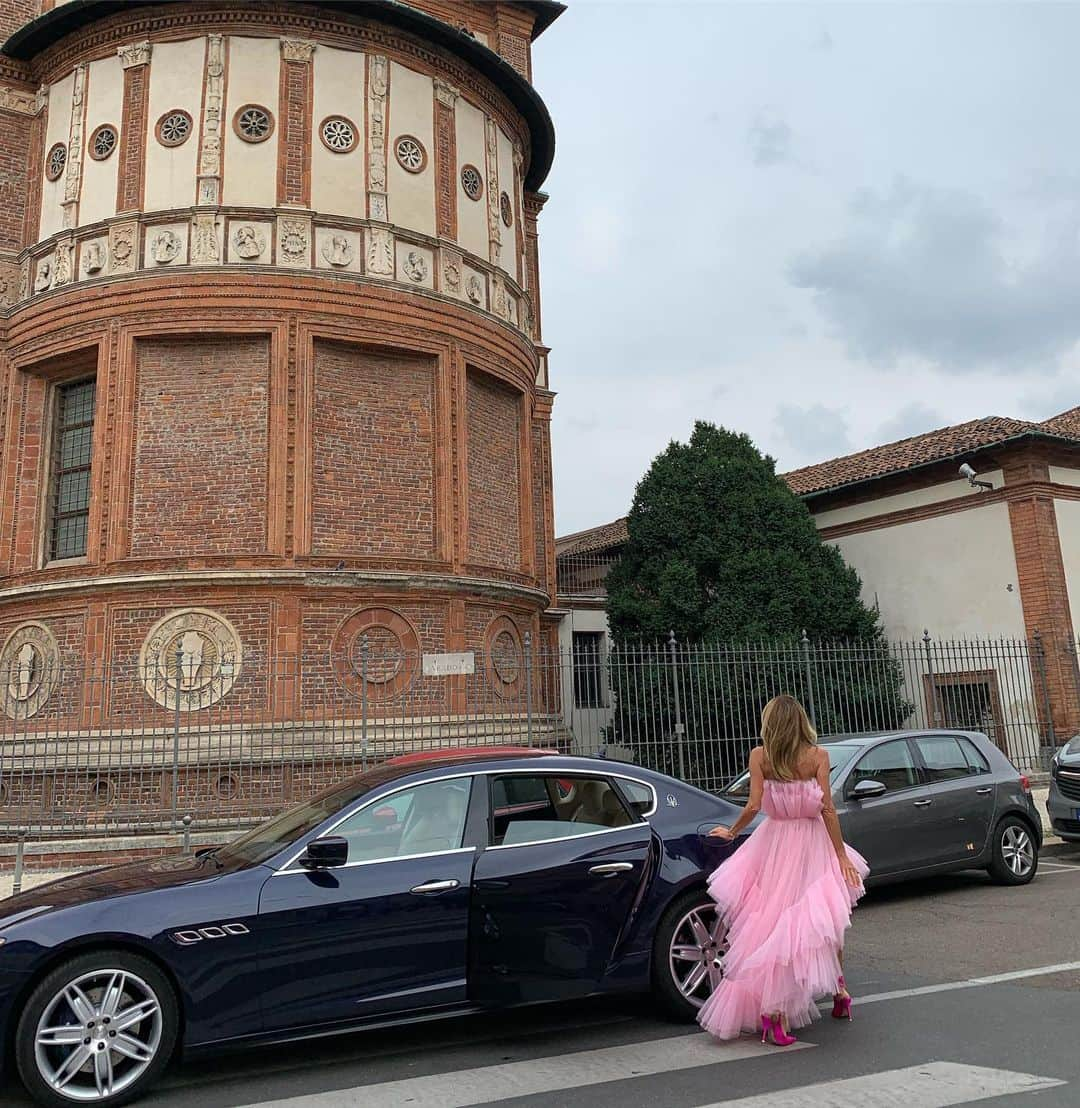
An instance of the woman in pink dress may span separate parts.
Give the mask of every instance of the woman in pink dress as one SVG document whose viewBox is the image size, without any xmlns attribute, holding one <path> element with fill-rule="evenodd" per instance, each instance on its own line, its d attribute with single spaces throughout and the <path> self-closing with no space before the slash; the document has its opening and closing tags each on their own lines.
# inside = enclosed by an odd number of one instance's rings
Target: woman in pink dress
<svg viewBox="0 0 1080 1108">
<path fill-rule="evenodd" d="M 834 993 L 833 1017 L 851 1019 L 851 1000 L 842 975 L 843 938 L 870 867 L 858 853 L 844 844 L 831 793 L 828 759 L 802 706 L 790 695 L 773 698 L 762 711 L 762 744 L 750 753 L 750 796 L 744 810 L 731 828 L 719 827 L 710 833 L 732 841 L 763 808 L 766 818 L 743 845 L 710 876 L 709 891 L 729 927 L 723 980 L 700 1010 L 699 1024 L 717 1039 L 733 1039 L 745 1031 L 761 1029 L 763 1043 L 770 1037 L 776 1045 L 789 1045 L 797 1040 L 788 1033 L 820 1016 L 814 997 Z"/>
</svg>

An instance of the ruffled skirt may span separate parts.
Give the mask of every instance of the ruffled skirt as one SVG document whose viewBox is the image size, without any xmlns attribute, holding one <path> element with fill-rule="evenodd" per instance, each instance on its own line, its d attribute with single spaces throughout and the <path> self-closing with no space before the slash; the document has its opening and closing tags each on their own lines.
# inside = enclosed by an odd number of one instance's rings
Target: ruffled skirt
<svg viewBox="0 0 1080 1108">
<path fill-rule="evenodd" d="M 863 886 L 851 887 L 844 881 L 832 842 L 820 817 L 811 819 L 766 819 L 739 849 L 710 876 L 709 890 L 728 926 L 728 950 L 724 960 L 724 979 L 702 1007 L 698 1019 L 703 1028 L 718 1039 L 736 1038 L 741 1032 L 759 1030 L 761 1015 L 783 1012 L 792 1028 L 804 1026 L 820 1015 L 813 998 L 835 991 L 841 971 L 839 955 L 854 905 L 863 894 Z M 870 869 L 860 854 L 848 847 L 846 853 L 864 880 Z"/>
</svg>

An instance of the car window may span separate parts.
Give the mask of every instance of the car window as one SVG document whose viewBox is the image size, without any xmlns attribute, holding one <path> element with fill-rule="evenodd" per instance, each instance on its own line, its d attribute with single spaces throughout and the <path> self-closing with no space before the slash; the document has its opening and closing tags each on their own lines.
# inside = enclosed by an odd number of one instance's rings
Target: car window
<svg viewBox="0 0 1080 1108">
<path fill-rule="evenodd" d="M 411 855 L 441 852 L 461 848 L 470 792 L 471 778 L 456 778 L 451 780 L 433 782 L 400 791 L 387 798 L 374 801 L 348 817 L 329 833 L 345 838 L 349 844 L 348 862 L 371 861 Z"/>
<path fill-rule="evenodd" d="M 929 783 L 937 783 L 971 776 L 972 770 L 956 736 L 944 735 L 918 736 L 914 740 L 925 768 L 926 778 Z"/>
<path fill-rule="evenodd" d="M 653 809 L 656 803 L 656 795 L 651 787 L 640 782 L 633 781 L 619 778 L 619 786 L 630 801 L 632 807 L 639 815 L 643 815 Z"/>
<path fill-rule="evenodd" d="M 860 749 L 860 744 L 838 742 L 834 743 L 822 743 L 821 748 L 825 750 L 829 758 L 830 768 L 830 781 L 835 784 L 836 780 L 855 752 Z M 732 782 L 724 791 L 724 795 L 739 799 L 748 799 L 750 776 L 747 770 Z"/>
<path fill-rule="evenodd" d="M 898 739 L 883 743 L 869 751 L 857 762 L 848 779 L 847 786 L 848 793 L 859 781 L 871 779 L 883 783 L 890 792 L 912 787 L 919 783 L 917 772 L 911 751 L 905 739 Z"/>
<path fill-rule="evenodd" d="M 972 741 L 961 736 L 958 740 L 963 751 L 971 771 L 973 774 L 990 773 L 990 765 L 985 757 Z"/>
<path fill-rule="evenodd" d="M 565 838 L 628 825 L 635 822 L 615 790 L 604 778 L 534 775 L 506 775 L 493 778 L 491 788 L 492 802 L 492 841 L 494 845 L 516 845 L 552 839 Z"/>
</svg>

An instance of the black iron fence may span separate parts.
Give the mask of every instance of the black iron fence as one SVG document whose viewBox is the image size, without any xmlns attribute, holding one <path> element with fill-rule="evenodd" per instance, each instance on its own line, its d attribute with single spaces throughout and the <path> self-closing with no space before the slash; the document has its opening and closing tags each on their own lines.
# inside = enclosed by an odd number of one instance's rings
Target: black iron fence
<svg viewBox="0 0 1080 1108">
<path fill-rule="evenodd" d="M 324 786 L 390 758 L 446 747 L 534 746 L 620 758 L 665 770 L 707 789 L 717 789 L 741 770 L 756 739 L 761 706 L 782 690 L 802 698 L 822 735 L 918 726 L 982 730 L 1024 770 L 1044 769 L 1051 751 L 1080 727 L 1080 691 L 1075 644 L 1003 639 L 936 641 L 928 635 L 917 641 L 823 642 L 801 639 L 733 644 L 635 644 L 609 648 L 597 637 L 563 650 L 536 647 L 528 639 L 492 653 L 417 654 L 361 647 L 356 656 L 321 662 L 183 653 L 153 667 L 84 664 L 80 658 L 63 658 L 53 671 L 34 670 L 30 658 L 0 677 L 0 841 L 24 829 L 33 837 L 177 829 L 188 817 L 197 829 L 231 828 L 278 811 Z"/>
</svg>

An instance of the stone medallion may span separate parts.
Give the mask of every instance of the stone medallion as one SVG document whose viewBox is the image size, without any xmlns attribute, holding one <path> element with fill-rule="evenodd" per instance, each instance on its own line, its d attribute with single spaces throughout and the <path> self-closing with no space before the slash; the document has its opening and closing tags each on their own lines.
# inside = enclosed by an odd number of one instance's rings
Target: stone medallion
<svg viewBox="0 0 1080 1108">
<path fill-rule="evenodd" d="M 386 700 L 403 692 L 412 682 L 420 664 L 420 644 L 418 635 L 407 619 L 397 611 L 388 608 L 372 607 L 353 612 L 337 629 L 331 647 L 331 662 L 338 681 L 347 692 L 356 697 L 364 695 L 373 700 Z"/>
<path fill-rule="evenodd" d="M 485 638 L 488 674 L 496 693 L 504 698 L 519 695 L 524 669 L 523 652 L 521 636 L 516 624 L 507 616 L 499 616 L 489 625 Z"/>
<path fill-rule="evenodd" d="M 140 653 L 140 674 L 146 691 L 153 700 L 169 710 L 196 711 L 210 706 L 228 694 L 241 672 L 242 646 L 237 630 L 223 617 L 208 609 L 185 609 L 170 614 L 157 622 L 147 636 Z"/>
<path fill-rule="evenodd" d="M 27 719 L 38 713 L 50 697 L 60 679 L 60 660 L 59 649 L 54 635 L 43 623 L 29 622 L 19 626 L 9 635 L 0 652 L 0 676 L 3 682 L 0 704 L 8 717 L 14 719 Z"/>
</svg>

